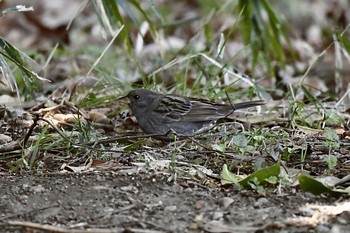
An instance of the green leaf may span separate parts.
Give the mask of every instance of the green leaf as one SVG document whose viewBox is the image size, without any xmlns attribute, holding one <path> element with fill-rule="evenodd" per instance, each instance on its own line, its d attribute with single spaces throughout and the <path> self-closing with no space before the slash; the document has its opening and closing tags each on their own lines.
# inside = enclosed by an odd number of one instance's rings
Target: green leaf
<svg viewBox="0 0 350 233">
<path fill-rule="evenodd" d="M 301 189 L 307 192 L 309 192 L 315 195 L 319 195 L 323 193 L 327 193 L 333 196 L 337 196 L 341 194 L 348 193 L 349 195 L 350 191 L 350 190 L 334 190 L 331 188 L 326 186 L 322 183 L 311 177 L 306 175 L 300 175 L 299 178 L 299 184 Z"/>
<path fill-rule="evenodd" d="M 339 41 L 343 48 L 345 48 L 345 49 L 349 54 L 350 52 L 350 41 L 348 37 L 348 36 L 341 34 L 343 33 L 337 32 L 336 33 L 337 37 Z"/>
<path fill-rule="evenodd" d="M 222 185 L 229 184 L 236 184 L 243 179 L 241 176 L 236 175 L 229 171 L 227 166 L 228 165 L 224 164 L 220 175 L 221 177 L 221 183 Z"/>
<path fill-rule="evenodd" d="M 148 139 L 143 139 L 145 140 L 141 140 L 129 145 L 125 147 L 124 146 L 124 151 L 128 152 L 133 151 L 139 147 L 145 144 L 147 140 Z"/>
<path fill-rule="evenodd" d="M 254 172 L 244 179 L 240 181 L 239 180 L 239 184 L 245 187 L 249 187 L 250 186 L 249 182 L 254 180 L 255 184 L 257 181 L 259 184 L 263 184 L 264 183 L 272 177 L 278 177 L 280 173 L 280 164 L 278 161 L 277 163 L 271 166 L 258 170 Z"/>
<path fill-rule="evenodd" d="M 249 142 L 246 136 L 242 134 L 238 134 L 234 136 L 233 135 L 232 142 L 235 146 L 236 146 L 240 148 L 245 148 L 247 147 Z"/>
<path fill-rule="evenodd" d="M 248 177 L 244 178 L 241 176 L 236 175 L 229 171 L 226 164 L 224 164 L 223 168 L 220 175 L 221 175 L 221 184 L 239 184 L 243 186 L 244 187 L 251 187 L 251 181 L 255 184 L 260 185 L 267 182 L 272 184 L 273 177 L 278 177 L 280 173 L 280 165 L 278 161 L 277 163 L 269 167 L 264 168 L 256 171 L 249 175 Z"/>
<path fill-rule="evenodd" d="M 41 77 L 37 74 L 25 66 L 25 63 L 21 56 L 23 56 L 27 58 L 30 58 L 13 46 L 5 40 L 4 39 L 0 37 L 0 54 L 15 64 L 21 70 L 23 74 L 27 76 L 27 77 L 34 78 L 41 80 L 48 80 Z"/>
<path fill-rule="evenodd" d="M 213 144 L 211 147 L 212 149 L 218 152 L 219 152 L 223 153 L 225 150 L 225 145 L 223 144 Z"/>
<path fill-rule="evenodd" d="M 320 103 L 319 102 L 316 97 L 312 94 L 306 86 L 302 84 L 301 87 L 304 93 L 311 102 L 317 107 L 316 104 Z"/>
<path fill-rule="evenodd" d="M 241 20 L 240 25 L 240 33 L 242 36 L 243 40 L 245 44 L 249 44 L 251 41 L 252 26 L 252 22 L 250 17 L 251 13 L 251 4 L 247 4 L 246 0 L 240 0 L 238 3 L 237 8 L 238 10 L 238 14 Z"/>
<path fill-rule="evenodd" d="M 262 0 L 240 0 L 237 4 L 240 34 L 244 43 L 250 47 L 252 54 L 253 68 L 259 63 L 264 62 L 268 69 L 269 73 L 273 73 L 272 61 L 278 60 L 280 65 L 284 67 L 286 62 L 285 49 L 282 41 L 286 42 L 289 48 L 289 51 L 292 55 L 292 59 L 295 59 L 294 53 L 290 41 L 289 37 L 285 29 L 286 22 L 277 14 L 270 1 Z"/>
<path fill-rule="evenodd" d="M 340 147 L 340 140 L 339 136 L 336 132 L 336 131 L 329 128 L 325 128 L 324 130 L 325 142 L 324 140 L 323 145 L 327 146 L 330 149 L 339 149 Z"/>
</svg>

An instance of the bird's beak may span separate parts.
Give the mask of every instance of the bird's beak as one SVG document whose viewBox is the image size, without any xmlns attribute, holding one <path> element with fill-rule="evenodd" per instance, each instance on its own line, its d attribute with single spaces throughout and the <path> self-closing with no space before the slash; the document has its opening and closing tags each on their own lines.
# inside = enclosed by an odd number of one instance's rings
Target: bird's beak
<svg viewBox="0 0 350 233">
<path fill-rule="evenodd" d="M 123 96 L 117 99 L 117 101 L 119 101 L 125 104 L 129 104 L 128 105 L 130 104 L 130 100 L 127 95 L 125 96 Z"/>
</svg>

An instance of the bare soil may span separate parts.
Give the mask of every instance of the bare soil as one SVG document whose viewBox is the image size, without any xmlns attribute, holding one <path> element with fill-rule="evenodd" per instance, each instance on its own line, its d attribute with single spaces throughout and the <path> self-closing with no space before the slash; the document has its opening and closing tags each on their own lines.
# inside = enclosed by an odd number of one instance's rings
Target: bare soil
<svg viewBox="0 0 350 233">
<path fill-rule="evenodd" d="M 339 199 L 328 197 L 316 196 L 296 190 L 279 192 L 272 189 L 259 194 L 255 191 L 237 190 L 231 186 L 225 187 L 211 187 L 207 185 L 180 178 L 175 180 L 173 174 L 158 174 L 154 172 L 140 173 L 128 175 L 127 169 L 121 170 L 94 171 L 85 173 L 55 173 L 43 175 L 0 175 L 0 232 L 155 232 L 349 232 L 350 222 L 349 200 Z"/>
</svg>

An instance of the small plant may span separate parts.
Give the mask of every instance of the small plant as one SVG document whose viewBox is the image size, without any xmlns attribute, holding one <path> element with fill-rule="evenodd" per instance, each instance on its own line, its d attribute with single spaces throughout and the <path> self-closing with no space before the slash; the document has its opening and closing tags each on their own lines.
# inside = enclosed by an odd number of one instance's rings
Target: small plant
<svg viewBox="0 0 350 233">
<path fill-rule="evenodd" d="M 328 146 L 328 154 L 324 159 L 324 160 L 327 164 L 329 170 L 333 170 L 337 164 L 337 159 L 334 155 L 330 154 L 336 149 L 339 149 L 340 147 L 340 139 L 338 135 L 337 135 L 335 131 L 329 128 L 325 128 L 324 132 L 325 140 L 323 143 L 327 148 Z"/>
<path fill-rule="evenodd" d="M 286 62 L 286 57 L 283 48 L 283 41 L 290 43 L 289 38 L 283 26 L 286 24 L 275 11 L 271 3 L 265 0 L 258 1 L 246 0 L 239 0 L 237 6 L 238 14 L 240 17 L 240 32 L 245 44 L 249 44 L 252 52 L 253 67 L 261 61 L 265 62 L 270 74 L 273 74 L 273 69 L 271 59 L 278 60 L 283 67 Z"/>
<path fill-rule="evenodd" d="M 27 55 L 23 52 L 18 49 L 9 42 L 4 39 L 5 38 L 0 37 L 0 73 L 2 73 L 4 79 L 2 81 L 0 78 L 0 84 L 6 84 L 10 88 L 12 92 L 17 92 L 17 96 L 20 97 L 23 95 L 27 99 L 32 96 L 39 86 L 39 81 L 47 80 L 41 77 L 35 72 L 28 67 L 28 60 L 30 64 L 34 64 L 34 61 Z M 12 13 L 16 13 L 33 11 L 33 7 L 27 7 L 22 5 L 18 5 L 2 10 L 0 14 L 2 17 L 6 17 L 7 14 Z"/>
<path fill-rule="evenodd" d="M 329 128 L 325 128 L 324 132 L 325 140 L 323 143 L 325 146 L 329 148 L 329 154 L 335 149 L 339 149 L 340 147 L 340 139 L 336 132 L 333 130 Z"/>
<path fill-rule="evenodd" d="M 263 192 L 266 185 L 270 186 L 271 185 L 275 185 L 279 182 L 279 178 L 281 170 L 280 168 L 280 164 L 278 161 L 277 163 L 271 166 L 264 168 L 258 170 L 254 172 L 247 176 L 238 175 L 234 174 L 228 170 L 226 163 L 223 167 L 221 173 L 221 182 L 223 185 L 228 184 L 237 184 L 244 188 L 250 188 L 255 190 L 258 192 Z"/>
<path fill-rule="evenodd" d="M 169 165 L 169 169 L 175 173 L 176 172 L 177 162 L 177 155 L 179 151 L 179 150 L 176 143 L 177 139 L 176 133 L 172 135 L 174 143 L 174 147 L 171 151 L 171 160 Z"/>
<path fill-rule="evenodd" d="M 324 124 L 328 125 L 329 126 L 334 126 L 334 125 L 338 126 L 344 123 L 344 120 L 341 114 L 337 111 L 333 109 L 326 111 L 325 114 Z"/>
<path fill-rule="evenodd" d="M 337 158 L 333 155 L 326 155 L 328 156 L 324 157 L 324 161 L 327 163 L 328 169 L 328 170 L 332 170 L 336 167 L 337 163 Z"/>
<path fill-rule="evenodd" d="M 230 143 L 236 149 L 239 154 L 244 155 L 249 149 L 249 141 L 247 137 L 243 134 L 236 134 L 238 135 L 234 135 L 231 140 Z"/>
<path fill-rule="evenodd" d="M 304 163 L 306 158 L 307 152 L 307 146 L 305 143 L 305 147 L 304 145 L 301 150 L 301 154 L 299 155 L 301 155 L 300 159 L 302 163 Z"/>
</svg>

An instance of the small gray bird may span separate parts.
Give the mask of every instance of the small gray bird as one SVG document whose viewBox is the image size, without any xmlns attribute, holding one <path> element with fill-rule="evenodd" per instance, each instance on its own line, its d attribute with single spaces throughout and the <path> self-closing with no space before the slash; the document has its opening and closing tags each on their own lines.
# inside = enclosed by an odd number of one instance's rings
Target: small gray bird
<svg viewBox="0 0 350 233">
<path fill-rule="evenodd" d="M 181 138 L 187 137 L 192 135 L 216 120 L 224 118 L 231 114 L 236 110 L 265 104 L 264 101 L 260 100 L 239 103 L 231 105 L 213 103 L 206 100 L 174 95 L 166 95 L 148 90 L 144 89 L 134 89 L 125 96 L 118 99 L 128 99 L 128 104 L 140 127 L 146 134 L 153 134 L 155 138 L 162 140 L 170 140 L 170 136 L 169 133 L 174 132 Z"/>
</svg>

